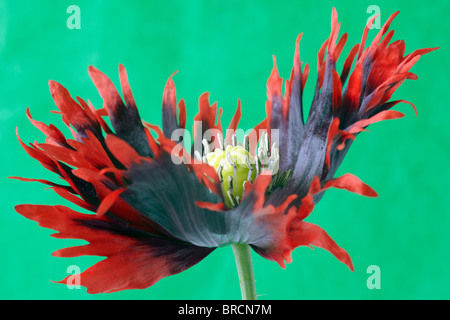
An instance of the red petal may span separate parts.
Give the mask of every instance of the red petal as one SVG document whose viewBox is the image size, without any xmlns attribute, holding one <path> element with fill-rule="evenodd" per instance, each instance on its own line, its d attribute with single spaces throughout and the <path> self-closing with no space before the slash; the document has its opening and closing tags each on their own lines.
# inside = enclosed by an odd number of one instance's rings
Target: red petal
<svg viewBox="0 0 450 320">
<path fill-rule="evenodd" d="M 321 189 L 321 192 L 333 187 L 333 188 L 344 189 L 351 192 L 361 195 L 369 197 L 377 197 L 377 194 L 371 187 L 364 183 L 357 177 L 351 174 L 344 174 L 343 176 L 329 180 L 324 185 Z"/>
<path fill-rule="evenodd" d="M 355 139 L 355 136 L 347 131 L 341 130 L 339 128 L 340 119 L 335 117 L 330 125 L 327 140 L 327 149 L 325 163 L 325 164 L 328 168 L 330 164 L 330 155 L 331 149 L 333 144 L 337 143 L 341 143 L 338 147 L 338 149 L 343 147 L 343 143 L 344 144 L 346 139 Z"/>
<path fill-rule="evenodd" d="M 294 219 L 289 227 L 289 238 L 293 247 L 302 246 L 315 246 L 326 250 L 333 254 L 337 259 L 348 266 L 353 271 L 355 271 L 350 257 L 346 251 L 338 246 L 334 240 L 321 228 L 314 224 L 299 220 Z M 284 254 L 284 257 L 288 263 L 292 261 L 289 251 Z"/>
<path fill-rule="evenodd" d="M 121 162 L 125 167 L 130 167 L 133 163 L 138 161 L 142 157 L 136 152 L 137 151 L 126 142 L 119 138 L 114 135 L 106 135 L 106 143 L 109 149 L 113 154 L 117 160 Z"/>
<path fill-rule="evenodd" d="M 173 80 L 172 78 L 177 72 L 176 70 L 169 78 L 164 89 L 163 98 L 163 108 L 167 108 L 169 113 L 170 112 L 175 115 L 177 114 L 176 105 L 177 107 L 176 90 L 175 85 Z"/>
<path fill-rule="evenodd" d="M 139 230 L 124 226 L 115 221 L 91 215 L 82 214 L 61 206 L 49 206 L 21 205 L 16 207 L 17 212 L 30 219 L 37 221 L 40 226 L 60 231 L 53 236 L 59 238 L 82 239 L 88 241 L 87 245 L 62 249 L 55 252 L 53 256 L 62 257 L 74 257 L 84 255 L 94 255 L 107 257 L 80 274 L 80 284 L 86 287 L 88 293 L 114 292 L 127 289 L 141 289 L 151 286 L 164 277 L 178 273 L 190 267 L 202 259 L 214 249 L 202 248 L 184 244 L 167 238 L 153 237 Z M 68 283 L 70 276 L 58 283 Z"/>
<path fill-rule="evenodd" d="M 403 46 L 399 45 L 391 45 L 379 53 L 373 65 L 367 80 L 367 93 L 370 93 L 377 87 L 385 81 L 394 73 L 396 69 L 399 64 L 403 59 L 404 43 Z"/>
<path fill-rule="evenodd" d="M 302 90 L 303 90 L 306 83 L 307 78 L 309 73 L 309 63 L 308 65 L 306 62 L 305 67 L 302 74 L 302 81 L 301 79 L 302 85 Z"/>
<path fill-rule="evenodd" d="M 345 61 L 341 74 L 340 79 L 342 84 L 344 84 L 346 81 L 355 57 L 356 53 L 358 52 L 359 44 L 356 44 L 351 50 L 348 56 Z"/>
<path fill-rule="evenodd" d="M 338 74 L 335 70 L 332 70 L 333 85 L 332 94 L 333 94 L 332 99 L 332 104 L 333 114 L 335 114 L 342 103 L 342 86 L 341 81 Z"/>
<path fill-rule="evenodd" d="M 184 100 L 180 100 L 178 105 L 179 113 L 178 121 L 177 118 L 177 105 L 176 90 L 174 82 L 172 78 L 177 72 L 174 72 L 167 81 L 164 89 L 162 107 L 162 124 L 163 130 L 165 135 L 170 138 L 175 130 L 180 128 L 184 129 L 186 121 L 186 111 L 185 107 Z"/>
<path fill-rule="evenodd" d="M 104 198 L 99 206 L 96 211 L 99 216 L 105 215 L 108 210 L 112 207 L 122 192 L 126 191 L 126 188 L 122 188 L 124 189 L 119 189 L 115 190 L 110 193 Z"/>
<path fill-rule="evenodd" d="M 388 19 L 379 31 L 373 40 L 369 48 L 368 54 L 369 56 L 373 56 L 380 42 L 382 37 L 387 31 L 394 18 L 399 14 L 399 11 L 395 12 L 388 18 Z"/>
<path fill-rule="evenodd" d="M 344 100 L 347 110 L 345 110 L 349 113 L 356 112 L 354 111 L 358 110 L 360 97 L 362 88 L 362 76 L 363 70 L 362 66 L 363 66 L 361 62 L 357 62 L 355 68 L 353 72 L 350 76 L 348 86 L 348 90 L 346 94 Z"/>
<path fill-rule="evenodd" d="M 33 124 L 33 125 L 46 135 L 54 144 L 65 147 L 70 149 L 71 148 L 67 143 L 65 138 L 61 131 L 51 124 L 48 126 L 43 123 L 39 121 L 34 120 L 31 116 L 29 108 L 27 108 L 26 113 L 28 118 Z"/>
<path fill-rule="evenodd" d="M 194 118 L 194 125 L 193 129 L 194 141 L 198 141 L 200 144 L 204 136 L 204 133 L 208 130 L 216 131 L 222 133 L 222 128 L 220 120 L 222 112 L 222 109 L 217 110 L 217 103 L 213 103 L 210 107 L 209 98 L 209 93 L 205 92 L 200 96 L 199 101 L 199 111 Z M 218 142 L 215 137 L 212 141 L 212 149 L 219 147 Z M 216 122 L 216 116 L 217 118 L 217 125 Z M 215 134 L 212 135 L 215 136 Z"/>
<path fill-rule="evenodd" d="M 118 114 L 120 110 L 118 109 L 124 104 L 112 81 L 103 73 L 96 68 L 91 65 L 88 70 L 89 74 L 93 81 L 98 91 L 104 102 L 104 107 L 108 112 L 110 116 Z M 122 78 L 123 77 L 127 75 L 122 74 Z"/>
<path fill-rule="evenodd" d="M 202 201 L 198 201 L 196 202 L 195 202 L 198 207 L 214 211 L 224 212 L 229 210 L 225 205 L 223 202 L 215 203 L 206 202 Z"/>
<path fill-rule="evenodd" d="M 366 38 L 367 40 L 367 35 L 375 20 L 375 19 L 379 18 L 379 15 L 375 15 L 377 16 L 373 16 L 370 21 L 368 21 L 364 29 L 361 41 L 359 47 L 358 58 L 359 60 L 362 55 L 365 47 Z"/>
<path fill-rule="evenodd" d="M 226 133 L 226 138 L 228 142 L 229 145 L 232 145 L 232 136 L 236 131 L 240 120 L 242 115 L 241 108 L 241 102 L 239 98 L 238 100 L 238 105 L 235 113 L 230 123 Z"/>
<path fill-rule="evenodd" d="M 123 96 L 128 108 L 131 108 L 136 109 L 136 105 L 129 83 L 128 78 L 125 67 L 121 64 L 119 64 L 119 75 Z M 108 86 L 113 86 L 111 82 Z M 116 98 L 113 99 L 117 99 L 117 96 Z M 114 91 L 116 91 L 115 88 Z M 121 99 L 120 102 L 122 102 Z M 120 100 L 120 95 L 119 98 Z"/>
<path fill-rule="evenodd" d="M 404 115 L 403 113 L 393 110 L 385 110 L 368 119 L 361 120 L 353 124 L 348 128 L 347 129 L 349 133 L 357 133 L 362 131 L 369 125 L 380 121 L 396 119 L 403 117 Z"/>
<path fill-rule="evenodd" d="M 303 221 L 313 210 L 315 205 L 314 200 L 314 196 L 319 194 L 332 187 L 342 189 L 362 195 L 372 197 L 377 195 L 375 191 L 355 176 L 350 174 L 346 174 L 341 177 L 322 182 L 322 185 L 317 175 L 313 180 L 307 195 L 301 200 L 301 204 L 298 208 L 294 206 L 289 207 L 290 203 L 296 197 L 287 197 L 286 202 L 277 208 L 270 205 L 263 208 L 261 204 L 264 200 L 260 201 L 259 205 L 255 205 L 253 209 L 257 218 L 256 223 L 261 223 L 264 227 L 271 231 L 273 238 L 271 245 L 267 248 L 254 248 L 257 252 L 266 258 L 273 260 L 279 263 L 281 267 L 285 267 L 284 260 L 289 264 L 292 260 L 290 254 L 297 247 L 303 245 L 309 246 L 312 245 L 326 249 L 353 270 L 353 267 L 349 256 L 343 249 L 339 248 L 333 240 L 319 227 Z M 266 184 L 261 183 L 261 188 Z"/>
<path fill-rule="evenodd" d="M 335 61 L 337 61 L 344 47 L 348 37 L 348 34 L 346 33 L 344 33 L 338 42 L 336 46 L 335 53 Z"/>
<path fill-rule="evenodd" d="M 279 75 L 276 63 L 276 58 L 277 57 L 273 56 L 273 66 L 271 74 L 268 80 L 266 85 L 267 89 L 267 93 L 266 112 L 269 119 L 273 118 L 272 117 L 272 112 L 280 112 L 284 118 L 287 116 L 287 107 L 283 100 L 282 93 L 282 89 L 283 79 Z"/>
<path fill-rule="evenodd" d="M 178 105 L 179 111 L 179 125 L 181 128 L 185 128 L 186 124 L 186 112 L 185 101 L 182 99 L 181 98 Z"/>
</svg>

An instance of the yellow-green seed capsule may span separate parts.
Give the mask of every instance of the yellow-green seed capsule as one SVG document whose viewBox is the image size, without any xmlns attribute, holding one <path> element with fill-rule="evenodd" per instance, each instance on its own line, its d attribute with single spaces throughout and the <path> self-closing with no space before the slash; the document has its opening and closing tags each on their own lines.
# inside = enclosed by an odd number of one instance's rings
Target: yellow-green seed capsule
<svg viewBox="0 0 450 320">
<path fill-rule="evenodd" d="M 226 205 L 231 208 L 236 206 L 239 199 L 242 199 L 244 188 L 244 183 L 249 180 L 254 180 L 257 174 L 256 170 L 255 161 L 251 154 L 243 147 L 235 145 L 235 146 L 228 145 L 224 150 L 217 148 L 212 152 L 205 155 L 208 164 L 212 166 L 217 170 L 220 166 L 221 170 L 219 176 L 222 180 L 222 191 L 225 202 Z"/>
</svg>

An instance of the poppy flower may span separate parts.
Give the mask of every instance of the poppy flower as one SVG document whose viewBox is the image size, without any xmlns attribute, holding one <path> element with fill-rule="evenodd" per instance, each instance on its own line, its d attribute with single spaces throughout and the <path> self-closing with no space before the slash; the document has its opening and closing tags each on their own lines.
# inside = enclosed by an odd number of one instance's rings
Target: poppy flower
<svg viewBox="0 0 450 320">
<path fill-rule="evenodd" d="M 103 108 L 97 109 L 81 98 L 74 99 L 62 85 L 54 81 L 49 82 L 50 92 L 65 124 L 70 128 L 74 138 L 66 138 L 58 128 L 35 120 L 27 108 L 28 119 L 47 136 L 45 143 L 26 144 L 19 140 L 26 152 L 63 180 L 65 185 L 41 179 L 15 178 L 26 181 L 37 181 L 48 185 L 60 196 L 92 214 L 78 212 L 66 206 L 24 204 L 16 206 L 17 212 L 44 227 L 58 231 L 53 237 L 86 240 L 89 244 L 57 250 L 53 255 L 59 257 L 94 255 L 106 258 L 80 273 L 81 285 L 86 287 L 88 293 L 116 292 L 121 290 L 147 288 L 163 278 L 183 271 L 199 262 L 217 248 L 227 245 L 233 245 L 240 275 L 244 282 L 243 295 L 255 299 L 249 256 L 250 248 L 263 257 L 276 262 L 283 268 L 292 260 L 291 253 L 297 246 L 312 246 L 324 248 L 353 271 L 352 259 L 322 228 L 305 220 L 328 188 L 338 188 L 369 197 L 378 195 L 373 189 L 350 173 L 335 178 L 335 173 L 358 134 L 375 122 L 400 118 L 403 114 L 391 108 L 404 100 L 390 100 L 395 90 L 407 79 L 417 79 L 409 70 L 421 56 L 435 49 L 419 49 L 405 56 L 405 43 L 401 40 L 390 42 L 394 33 L 388 29 L 397 12 L 389 17 L 368 47 L 365 42 L 374 18 L 365 26 L 360 44 L 354 46 L 346 58 L 340 73 L 336 70 L 336 64 L 347 40 L 347 33 L 338 39 L 340 24 L 333 8 L 330 35 L 319 50 L 314 98 L 306 122 L 304 118 L 302 97 L 309 70 L 308 64 L 303 66 L 299 53 L 300 34 L 296 42 L 293 67 L 289 78 L 283 82 L 278 73 L 275 58 L 273 69 L 267 83 L 266 117 L 241 139 L 237 133 L 242 112 L 240 103 L 226 131 L 222 126 L 217 103 L 210 104 L 208 92 L 199 97 L 199 110 L 194 119 L 192 138 L 186 127 L 186 110 L 184 100 L 178 100 L 172 74 L 165 85 L 162 102 L 162 128 L 142 121 L 130 88 L 125 68 L 120 64 L 119 70 L 122 98 L 111 80 L 96 68 L 89 66 L 89 73 L 103 100 Z"/>
</svg>

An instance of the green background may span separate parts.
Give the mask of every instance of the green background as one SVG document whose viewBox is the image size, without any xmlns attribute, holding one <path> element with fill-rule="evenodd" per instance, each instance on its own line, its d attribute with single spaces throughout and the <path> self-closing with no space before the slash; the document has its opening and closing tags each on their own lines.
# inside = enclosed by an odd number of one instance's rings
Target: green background
<svg viewBox="0 0 450 320">
<path fill-rule="evenodd" d="M 302 247 L 294 250 L 292 263 L 284 270 L 275 263 L 253 255 L 257 289 L 260 299 L 450 299 L 449 253 L 450 223 L 448 200 L 450 130 L 448 124 L 450 109 L 448 97 L 449 76 L 448 1 L 440 1 L 236 1 L 12 1 L 0 1 L 0 159 L 1 163 L 0 266 L 0 299 L 241 299 L 231 247 L 221 248 L 187 271 L 164 279 L 146 290 L 132 290 L 111 294 L 89 295 L 84 288 L 69 290 L 66 286 L 50 282 L 64 278 L 70 265 L 78 265 L 83 270 L 101 258 L 96 257 L 56 258 L 50 254 L 60 248 L 82 242 L 50 238 L 51 230 L 41 228 L 14 212 L 14 206 L 21 203 L 71 205 L 40 183 L 28 183 L 7 179 L 8 176 L 55 179 L 20 147 L 15 135 L 16 126 L 24 142 L 43 141 L 44 137 L 26 118 L 25 109 L 29 106 L 35 119 L 66 129 L 59 116 L 48 112 L 56 109 L 48 89 L 49 78 L 62 83 L 73 95 L 89 99 L 98 109 L 102 102 L 86 70 L 92 64 L 107 74 L 118 85 L 118 63 L 125 64 L 133 92 L 143 119 L 160 125 L 162 93 L 166 80 L 177 69 L 176 82 L 178 97 L 186 100 L 189 120 L 197 111 L 198 96 L 208 90 L 212 101 L 217 101 L 224 111 L 223 124 L 228 125 L 240 97 L 243 107 L 242 129 L 249 129 L 263 119 L 266 96 L 266 82 L 272 67 L 272 55 L 276 55 L 280 74 L 284 79 L 290 76 L 296 36 L 303 31 L 300 52 L 302 61 L 310 64 L 311 69 L 303 104 L 310 105 L 316 77 L 317 51 L 330 32 L 331 8 L 336 6 L 342 26 L 340 34 L 347 31 L 350 35 L 338 68 L 352 46 L 360 40 L 365 22 L 370 15 L 366 11 L 369 5 L 379 5 L 383 24 L 392 12 L 401 11 L 390 28 L 396 30 L 394 40 L 405 39 L 407 54 L 418 48 L 441 46 L 440 50 L 423 57 L 412 70 L 419 76 L 418 80 L 405 82 L 392 98 L 406 99 L 417 105 L 419 117 L 404 103 L 395 108 L 407 114 L 403 119 L 376 124 L 357 138 L 338 173 L 352 172 L 379 192 L 379 198 L 366 198 L 339 190 L 330 190 L 307 220 L 321 225 L 351 256 L 355 267 L 354 273 L 324 250 Z M 67 6 L 77 4 L 81 10 L 81 30 L 67 29 Z M 366 284 L 369 265 L 378 265 L 381 271 L 381 289 L 369 290 Z"/>
</svg>

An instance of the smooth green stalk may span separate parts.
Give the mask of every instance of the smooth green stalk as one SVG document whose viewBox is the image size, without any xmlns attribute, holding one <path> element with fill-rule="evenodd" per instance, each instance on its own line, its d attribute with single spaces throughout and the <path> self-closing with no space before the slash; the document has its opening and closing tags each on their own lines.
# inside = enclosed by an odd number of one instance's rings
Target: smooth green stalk
<svg viewBox="0 0 450 320">
<path fill-rule="evenodd" d="M 249 245 L 245 244 L 231 244 L 232 247 L 237 267 L 240 285 L 242 297 L 243 300 L 257 300 L 257 298 L 253 268 L 251 254 L 251 249 Z"/>
</svg>

